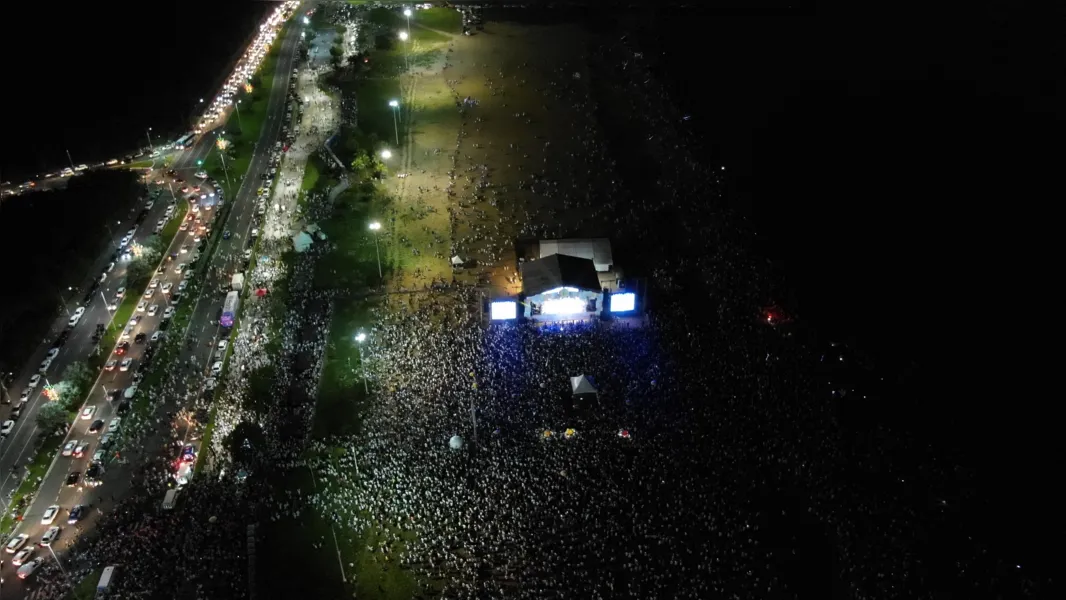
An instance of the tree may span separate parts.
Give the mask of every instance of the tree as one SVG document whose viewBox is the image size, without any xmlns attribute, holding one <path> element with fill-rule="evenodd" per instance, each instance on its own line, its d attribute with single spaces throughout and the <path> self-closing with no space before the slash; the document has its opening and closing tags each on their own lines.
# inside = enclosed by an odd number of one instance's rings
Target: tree
<svg viewBox="0 0 1066 600">
<path fill-rule="evenodd" d="M 68 423 L 68 416 L 67 409 L 59 402 L 48 402 L 38 410 L 37 416 L 37 426 L 45 432 L 51 432 L 65 427 Z"/>
<path fill-rule="evenodd" d="M 335 26 L 335 30 L 339 35 L 343 36 L 344 33 L 346 33 L 347 29 L 343 24 L 339 24 Z"/>
<path fill-rule="evenodd" d="M 352 168 L 355 172 L 357 181 L 366 181 L 373 178 L 377 178 L 384 173 L 385 165 L 377 156 L 372 155 L 365 150 L 360 150 L 356 155 L 352 163 Z"/>
<path fill-rule="evenodd" d="M 227 451 L 235 465 L 248 467 L 254 465 L 258 456 L 265 446 L 265 436 L 260 426 L 254 422 L 244 421 L 236 426 L 223 442 L 224 447 Z"/>
<path fill-rule="evenodd" d="M 164 241 L 159 235 L 152 235 L 145 241 L 144 246 L 146 252 L 154 253 L 157 257 L 161 257 L 166 248 Z"/>
<path fill-rule="evenodd" d="M 93 372 L 85 361 L 79 361 L 69 365 L 63 372 L 62 380 L 70 385 L 75 389 L 77 394 L 81 396 L 88 392 L 93 380 Z"/>
<path fill-rule="evenodd" d="M 136 286 L 147 281 L 155 269 L 156 263 L 150 263 L 142 257 L 138 257 L 131 261 L 127 269 L 127 280 L 130 286 Z"/>
<path fill-rule="evenodd" d="M 63 406 L 65 410 L 70 411 L 77 409 L 81 396 L 78 392 L 77 388 L 71 383 L 65 381 L 61 381 L 53 386 L 53 390 L 58 398 L 54 402 Z"/>
</svg>

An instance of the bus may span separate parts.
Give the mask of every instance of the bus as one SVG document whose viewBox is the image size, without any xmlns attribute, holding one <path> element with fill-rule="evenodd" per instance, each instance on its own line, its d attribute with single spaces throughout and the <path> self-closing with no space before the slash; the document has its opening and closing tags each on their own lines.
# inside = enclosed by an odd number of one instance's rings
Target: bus
<svg viewBox="0 0 1066 600">
<path fill-rule="evenodd" d="M 220 321 L 220 325 L 223 327 L 232 327 L 234 323 L 239 303 L 239 292 L 235 291 L 232 291 L 227 294 L 223 307 L 223 312 Z"/>
<path fill-rule="evenodd" d="M 191 132 L 188 132 L 176 141 L 174 145 L 174 149 L 180 150 L 188 148 L 192 146 L 194 142 L 195 134 Z"/>
</svg>

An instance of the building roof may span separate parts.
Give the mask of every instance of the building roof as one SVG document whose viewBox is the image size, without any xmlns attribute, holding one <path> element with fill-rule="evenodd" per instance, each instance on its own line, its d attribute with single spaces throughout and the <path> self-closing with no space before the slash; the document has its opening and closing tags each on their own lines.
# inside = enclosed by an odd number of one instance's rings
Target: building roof
<svg viewBox="0 0 1066 600">
<path fill-rule="evenodd" d="M 537 260 L 524 262 L 521 266 L 521 273 L 523 281 L 523 291 L 528 296 L 532 296 L 561 287 L 571 287 L 582 290 L 599 292 L 601 288 L 598 276 L 592 260 L 561 254 L 554 254 Z"/>
<path fill-rule="evenodd" d="M 606 238 L 598 238 L 576 239 L 539 240 L 539 257 L 544 258 L 553 254 L 562 254 L 592 260 L 597 271 L 609 271 L 613 265 L 613 259 L 610 240 Z"/>
</svg>

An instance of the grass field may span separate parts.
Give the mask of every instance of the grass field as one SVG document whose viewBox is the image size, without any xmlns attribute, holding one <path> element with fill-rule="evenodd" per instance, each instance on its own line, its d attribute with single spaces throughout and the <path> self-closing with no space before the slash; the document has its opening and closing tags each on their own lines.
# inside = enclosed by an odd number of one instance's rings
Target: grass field
<svg viewBox="0 0 1066 600">
<path fill-rule="evenodd" d="M 95 597 L 96 591 L 96 587 L 103 573 L 103 567 L 93 570 L 88 573 L 82 579 L 70 592 L 67 596 L 67 600 L 91 600 Z"/>
<path fill-rule="evenodd" d="M 439 30 L 453 34 L 460 34 L 462 29 L 462 17 L 458 10 L 440 7 L 430 9 L 414 11 L 411 20 L 412 26 L 419 26 Z"/>
<path fill-rule="evenodd" d="M 316 154 L 311 154 L 307 161 L 301 186 L 301 190 L 306 192 L 314 189 L 322 174 L 322 169 L 321 158 Z"/>
</svg>

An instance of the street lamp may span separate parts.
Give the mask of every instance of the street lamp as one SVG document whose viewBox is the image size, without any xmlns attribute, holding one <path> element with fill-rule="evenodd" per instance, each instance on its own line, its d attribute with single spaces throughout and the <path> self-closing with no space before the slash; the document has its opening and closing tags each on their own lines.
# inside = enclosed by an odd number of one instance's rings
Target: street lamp
<svg viewBox="0 0 1066 600">
<path fill-rule="evenodd" d="M 149 126 L 146 131 L 146 135 L 149 142 L 149 153 L 151 153 L 153 149 L 153 146 L 150 134 L 150 131 L 153 129 Z"/>
<path fill-rule="evenodd" d="M 367 395 L 368 393 L 368 388 L 365 370 L 365 366 L 361 352 L 361 346 L 365 341 L 367 337 L 365 333 L 360 332 L 355 335 L 355 340 L 357 343 L 357 350 L 361 367 L 364 385 L 364 390 Z"/>
<path fill-rule="evenodd" d="M 380 254 L 378 240 L 378 235 L 373 235 L 375 243 L 375 247 L 377 260 L 377 265 L 379 273 L 379 278 L 383 278 L 380 259 Z M 368 227 L 372 232 L 376 232 L 380 230 L 382 226 L 380 222 L 376 221 L 369 223 Z"/>
<path fill-rule="evenodd" d="M 409 35 L 410 27 L 410 17 L 412 16 L 412 12 L 409 8 L 405 8 L 403 12 L 403 13 L 407 20 L 407 31 Z"/>
<path fill-rule="evenodd" d="M 391 158 L 392 154 L 390 150 L 386 149 L 383 149 L 380 154 L 382 158 L 382 159 L 387 160 Z"/>
<path fill-rule="evenodd" d="M 239 105 L 241 101 L 239 98 L 235 103 L 236 115 L 237 113 L 239 127 L 243 134 L 243 126 L 242 126 L 240 114 L 239 109 Z"/>
<path fill-rule="evenodd" d="M 398 131 L 398 110 L 399 104 L 398 100 L 393 99 L 389 101 L 389 106 L 393 108 L 394 118 L 394 123 L 395 141 L 397 146 L 399 146 Z"/>
<path fill-rule="evenodd" d="M 404 46 L 405 52 L 405 69 L 409 71 L 408 54 L 408 47 L 406 43 L 409 37 L 408 32 L 404 31 L 399 32 L 399 37 L 401 41 L 405 42 Z"/>
</svg>

